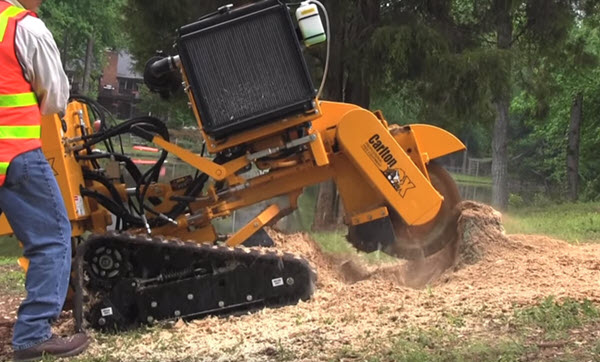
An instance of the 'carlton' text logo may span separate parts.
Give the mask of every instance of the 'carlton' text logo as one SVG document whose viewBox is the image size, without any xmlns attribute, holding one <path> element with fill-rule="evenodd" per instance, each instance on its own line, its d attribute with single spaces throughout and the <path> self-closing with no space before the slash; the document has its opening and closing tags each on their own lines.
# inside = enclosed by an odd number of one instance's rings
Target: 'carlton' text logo
<svg viewBox="0 0 600 362">
<path fill-rule="evenodd" d="M 389 147 L 384 144 L 381 140 L 379 135 L 375 134 L 369 139 L 369 143 L 372 147 L 378 154 L 387 164 L 390 169 L 397 164 L 397 160 L 390 151 Z"/>
</svg>

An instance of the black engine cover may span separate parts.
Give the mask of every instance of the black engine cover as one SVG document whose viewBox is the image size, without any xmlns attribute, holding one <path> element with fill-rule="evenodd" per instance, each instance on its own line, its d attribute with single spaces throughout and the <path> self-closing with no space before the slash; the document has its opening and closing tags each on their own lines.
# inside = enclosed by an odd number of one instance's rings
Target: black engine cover
<svg viewBox="0 0 600 362">
<path fill-rule="evenodd" d="M 304 112 L 313 108 L 316 93 L 309 74 L 291 18 L 287 7 L 278 1 L 266 0 L 210 17 L 182 27 L 179 31 L 178 47 L 182 63 L 193 93 L 196 105 L 204 130 L 213 137 L 220 138 L 283 117 Z"/>
</svg>

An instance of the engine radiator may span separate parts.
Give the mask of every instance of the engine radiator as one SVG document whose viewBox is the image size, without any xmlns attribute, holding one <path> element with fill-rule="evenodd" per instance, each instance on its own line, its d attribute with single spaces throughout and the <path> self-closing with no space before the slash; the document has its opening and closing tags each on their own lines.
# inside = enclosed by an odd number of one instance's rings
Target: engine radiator
<svg viewBox="0 0 600 362">
<path fill-rule="evenodd" d="M 182 27 L 179 31 L 178 46 L 182 63 L 190 85 L 203 128 L 211 136 L 219 138 L 291 115 L 305 112 L 314 108 L 315 92 L 288 9 L 280 1 L 266 0 L 210 17 Z"/>
</svg>

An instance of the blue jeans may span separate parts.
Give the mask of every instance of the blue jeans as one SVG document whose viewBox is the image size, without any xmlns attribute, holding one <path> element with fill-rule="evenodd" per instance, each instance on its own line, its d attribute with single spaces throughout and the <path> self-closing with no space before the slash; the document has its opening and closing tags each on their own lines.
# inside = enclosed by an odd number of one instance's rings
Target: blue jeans
<svg viewBox="0 0 600 362">
<path fill-rule="evenodd" d="M 5 183 L 0 189 L 0 208 L 6 215 L 15 235 L 24 246 L 24 255 L 30 262 L 25 284 L 27 296 L 20 306 L 18 312 L 18 318 L 13 330 L 13 349 L 18 350 L 26 349 L 43 342 L 51 337 L 50 323 L 59 316 L 67 293 L 71 261 L 71 227 L 60 191 L 52 170 L 40 148 L 22 154 L 13 159 L 7 171 Z"/>
</svg>

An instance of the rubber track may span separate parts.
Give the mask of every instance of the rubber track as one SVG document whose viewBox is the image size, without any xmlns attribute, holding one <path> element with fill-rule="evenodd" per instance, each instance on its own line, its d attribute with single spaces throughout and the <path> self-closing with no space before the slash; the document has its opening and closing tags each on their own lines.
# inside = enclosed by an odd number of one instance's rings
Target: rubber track
<svg viewBox="0 0 600 362">
<path fill-rule="evenodd" d="M 317 274 L 307 261 L 299 256 L 274 249 L 218 246 L 210 244 L 201 244 L 170 238 L 111 232 L 106 234 L 94 235 L 78 247 L 75 262 L 76 276 L 85 275 L 85 278 L 76 277 L 75 290 L 75 313 L 77 329 L 82 329 L 84 312 L 83 297 L 85 291 L 88 296 L 94 296 L 86 306 L 86 318 L 94 328 L 106 329 L 96 323 L 101 317 L 101 310 L 114 306 L 116 310 L 123 309 L 122 305 L 137 305 L 137 317 L 130 316 L 105 325 L 114 329 L 127 329 L 146 322 L 148 312 L 141 307 L 145 293 L 162 296 L 177 294 L 179 287 L 196 280 L 188 275 L 178 279 L 177 274 L 185 274 L 189 265 L 216 264 L 238 265 L 250 271 L 261 271 L 253 274 L 251 279 L 246 278 L 241 286 L 248 293 L 247 284 L 257 282 L 263 290 L 266 282 L 271 283 L 271 279 L 264 280 L 271 275 L 285 274 L 284 279 L 293 275 L 292 285 L 287 285 L 270 294 L 258 305 L 256 301 L 238 304 L 235 308 L 219 308 L 186 314 L 182 313 L 173 317 L 193 317 L 216 314 L 220 315 L 255 309 L 261 306 L 276 306 L 294 304 L 301 300 L 309 299 L 313 293 Z M 155 280 L 150 286 L 129 288 L 133 281 L 156 279 L 157 274 L 150 272 L 145 279 L 138 275 L 122 275 L 109 281 L 105 278 L 95 277 L 91 265 L 94 252 L 103 246 L 121 250 L 123 259 L 138 258 L 136 269 L 143 268 L 148 273 L 145 267 L 161 269 L 160 275 L 171 274 L 169 278 Z M 174 270 L 164 273 L 164 265 L 157 267 L 157 258 L 161 258 L 169 254 L 166 264 L 176 266 Z M 231 271 L 220 272 L 214 276 L 228 278 L 230 274 L 235 274 L 236 267 Z M 158 315 L 149 319 L 157 320 L 170 319 L 167 315 Z M 122 270 L 120 274 L 139 273 L 129 265 L 126 273 Z M 209 274 L 203 274 L 205 285 L 207 281 L 214 284 Z M 237 269 L 237 278 L 244 275 Z M 149 265 L 139 265 L 140 261 Z M 246 294 L 238 297 L 247 298 Z M 279 293 L 276 297 L 272 293 Z"/>
</svg>

